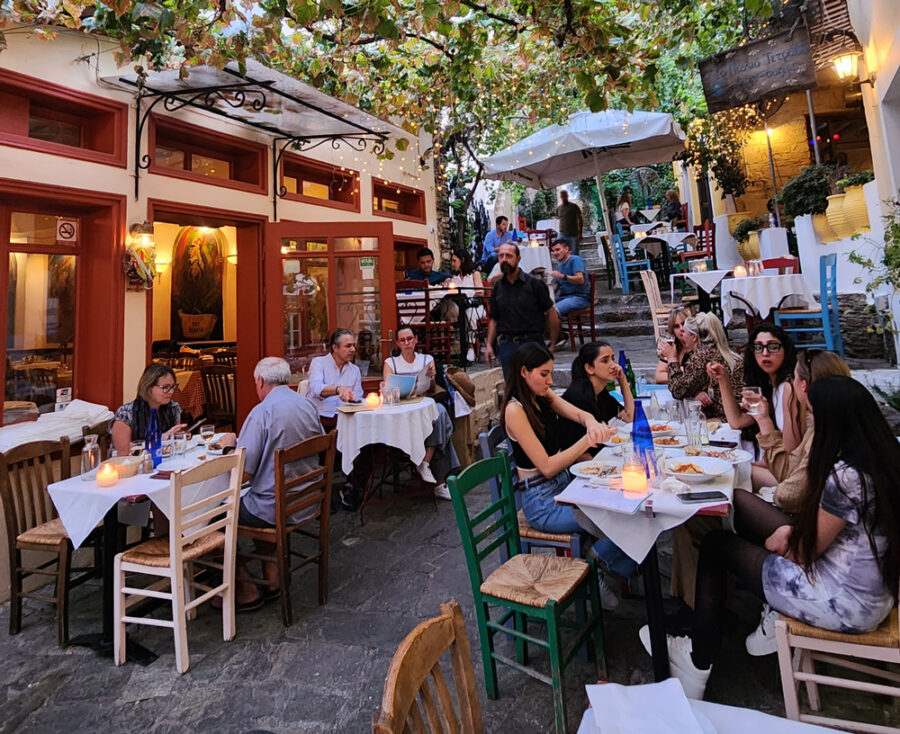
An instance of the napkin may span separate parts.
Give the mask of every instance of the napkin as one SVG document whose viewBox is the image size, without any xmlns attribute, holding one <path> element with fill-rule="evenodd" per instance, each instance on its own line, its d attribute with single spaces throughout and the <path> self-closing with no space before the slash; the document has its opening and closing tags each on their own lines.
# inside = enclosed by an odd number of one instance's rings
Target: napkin
<svg viewBox="0 0 900 734">
<path fill-rule="evenodd" d="M 666 492 L 673 493 L 678 493 L 688 491 L 690 491 L 690 486 L 684 482 L 674 477 L 668 477 L 660 483 L 659 488 Z"/>
<path fill-rule="evenodd" d="M 586 686 L 595 724 L 600 734 L 634 734 L 638 732 L 652 732 L 656 734 L 704 734 L 677 678 L 670 678 L 658 683 L 629 686 L 616 684 L 590 685 Z"/>
</svg>

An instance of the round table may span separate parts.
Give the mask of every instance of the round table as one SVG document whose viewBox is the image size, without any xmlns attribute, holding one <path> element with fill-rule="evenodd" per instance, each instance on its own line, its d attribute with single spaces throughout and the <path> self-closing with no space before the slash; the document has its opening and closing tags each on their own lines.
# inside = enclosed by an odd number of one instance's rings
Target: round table
<svg viewBox="0 0 900 734">
<path fill-rule="evenodd" d="M 438 418 L 438 410 L 434 400 L 427 397 L 416 402 L 402 403 L 397 406 L 382 406 L 376 409 L 353 412 L 337 412 L 337 449 L 342 454 L 342 471 L 349 476 L 353 468 L 354 460 L 365 445 L 384 444 L 398 449 L 408 455 L 414 464 L 419 465 L 424 459 L 426 450 L 424 441 L 432 431 L 432 423 Z"/>
<path fill-rule="evenodd" d="M 724 279 L 721 284 L 722 306 L 726 326 L 731 320 L 734 308 L 744 307 L 748 304 L 753 307 L 761 318 L 765 319 L 772 309 L 784 305 L 804 307 L 816 304 L 815 298 L 809 285 L 802 274 L 786 274 L 784 275 L 771 275 L 749 276 Z M 785 299 L 790 296 L 797 296 L 788 303 Z M 733 293 L 740 298 L 731 298 Z"/>
</svg>

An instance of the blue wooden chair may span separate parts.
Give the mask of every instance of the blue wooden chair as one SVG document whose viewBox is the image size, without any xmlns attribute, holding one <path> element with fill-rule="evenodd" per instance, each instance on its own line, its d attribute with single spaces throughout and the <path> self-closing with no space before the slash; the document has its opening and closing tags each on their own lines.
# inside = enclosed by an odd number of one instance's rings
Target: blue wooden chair
<svg viewBox="0 0 900 734">
<path fill-rule="evenodd" d="M 783 328 L 788 333 L 795 337 L 795 341 L 799 348 L 822 348 L 839 353 L 843 358 L 844 350 L 840 327 L 837 293 L 837 255 L 834 253 L 820 256 L 820 304 L 818 308 L 780 308 L 775 311 L 775 323 Z M 802 334 L 822 334 L 822 340 L 802 341 L 796 337 Z M 804 322 L 797 326 L 789 325 L 797 322 Z"/>
<path fill-rule="evenodd" d="M 618 235 L 612 235 L 611 239 L 613 246 L 622 286 L 623 294 L 630 294 L 630 281 L 635 278 L 639 282 L 641 270 L 651 270 L 651 265 L 650 260 L 646 258 L 639 260 L 628 260 L 622 238 Z"/>
</svg>

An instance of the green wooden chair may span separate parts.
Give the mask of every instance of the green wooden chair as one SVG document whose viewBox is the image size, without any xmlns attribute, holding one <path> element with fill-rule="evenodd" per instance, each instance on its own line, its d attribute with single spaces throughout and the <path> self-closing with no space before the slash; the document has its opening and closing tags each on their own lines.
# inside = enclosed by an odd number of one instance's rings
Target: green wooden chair
<svg viewBox="0 0 900 734">
<path fill-rule="evenodd" d="M 448 482 L 471 581 L 483 660 L 486 692 L 490 700 L 498 697 L 497 660 L 552 686 L 557 734 L 565 734 L 567 727 L 563 677 L 564 670 L 581 646 L 592 638 L 598 677 L 606 678 L 601 607 L 596 570 L 592 560 L 522 553 L 508 454 L 502 450 L 499 456 L 488 458 L 471 465 L 458 476 L 448 477 Z M 500 479 L 500 497 L 470 515 L 466 497 L 473 489 L 493 478 Z M 546 649 L 549 654 L 551 676 L 527 667 L 529 644 Z M 563 620 L 562 616 L 577 599 L 590 601 L 586 622 Z M 498 633 L 515 637 L 516 660 L 495 651 L 494 636 Z M 508 559 L 486 576 L 482 565 L 495 551 L 499 554 L 502 547 Z M 546 624 L 546 639 L 528 634 L 528 619 Z M 577 630 L 564 648 L 561 632 L 565 628 Z M 497 608 L 495 618 L 491 618 L 491 608 Z M 504 626 L 512 618 L 514 627 Z"/>
</svg>

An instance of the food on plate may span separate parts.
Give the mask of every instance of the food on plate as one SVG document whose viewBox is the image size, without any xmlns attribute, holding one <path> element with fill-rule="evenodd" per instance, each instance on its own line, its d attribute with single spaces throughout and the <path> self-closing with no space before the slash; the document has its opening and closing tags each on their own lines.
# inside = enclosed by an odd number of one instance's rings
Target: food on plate
<svg viewBox="0 0 900 734">
<path fill-rule="evenodd" d="M 599 477 L 605 477 L 614 475 L 619 472 L 618 466 L 614 464 L 587 464 L 579 468 L 581 473 L 588 475 Z"/>
<path fill-rule="evenodd" d="M 722 426 L 722 422 L 718 420 L 707 420 L 707 427 L 708 433 L 712 434 L 719 430 Z"/>
<path fill-rule="evenodd" d="M 731 462 L 735 461 L 739 458 L 734 452 L 726 449 L 704 449 L 702 453 L 705 456 L 716 458 Z"/>
<path fill-rule="evenodd" d="M 651 424 L 651 431 L 653 432 L 670 431 L 674 430 L 673 426 L 669 424 Z"/>
<path fill-rule="evenodd" d="M 685 448 L 685 455 L 692 456 L 697 456 L 701 455 L 701 450 L 694 446 L 689 446 Z"/>
<path fill-rule="evenodd" d="M 670 465 L 670 470 L 675 473 L 686 474 L 704 474 L 703 469 L 690 462 L 682 462 Z"/>
<path fill-rule="evenodd" d="M 160 454 L 163 456 L 169 456 L 172 452 L 173 451 L 172 446 L 166 445 L 160 447 Z"/>
<path fill-rule="evenodd" d="M 205 461 L 207 457 L 206 454 L 198 454 L 196 458 L 201 461 Z"/>
<path fill-rule="evenodd" d="M 660 437 L 654 438 L 654 444 L 662 446 L 675 446 L 679 445 L 683 443 L 679 438 L 672 436 L 668 437 Z"/>
<path fill-rule="evenodd" d="M 222 446 L 219 442 L 215 441 L 208 443 L 208 449 L 212 451 L 221 451 L 223 447 Z"/>
<path fill-rule="evenodd" d="M 610 443 L 616 444 L 620 444 L 626 442 L 629 438 L 626 436 L 616 434 L 610 439 Z"/>
</svg>

